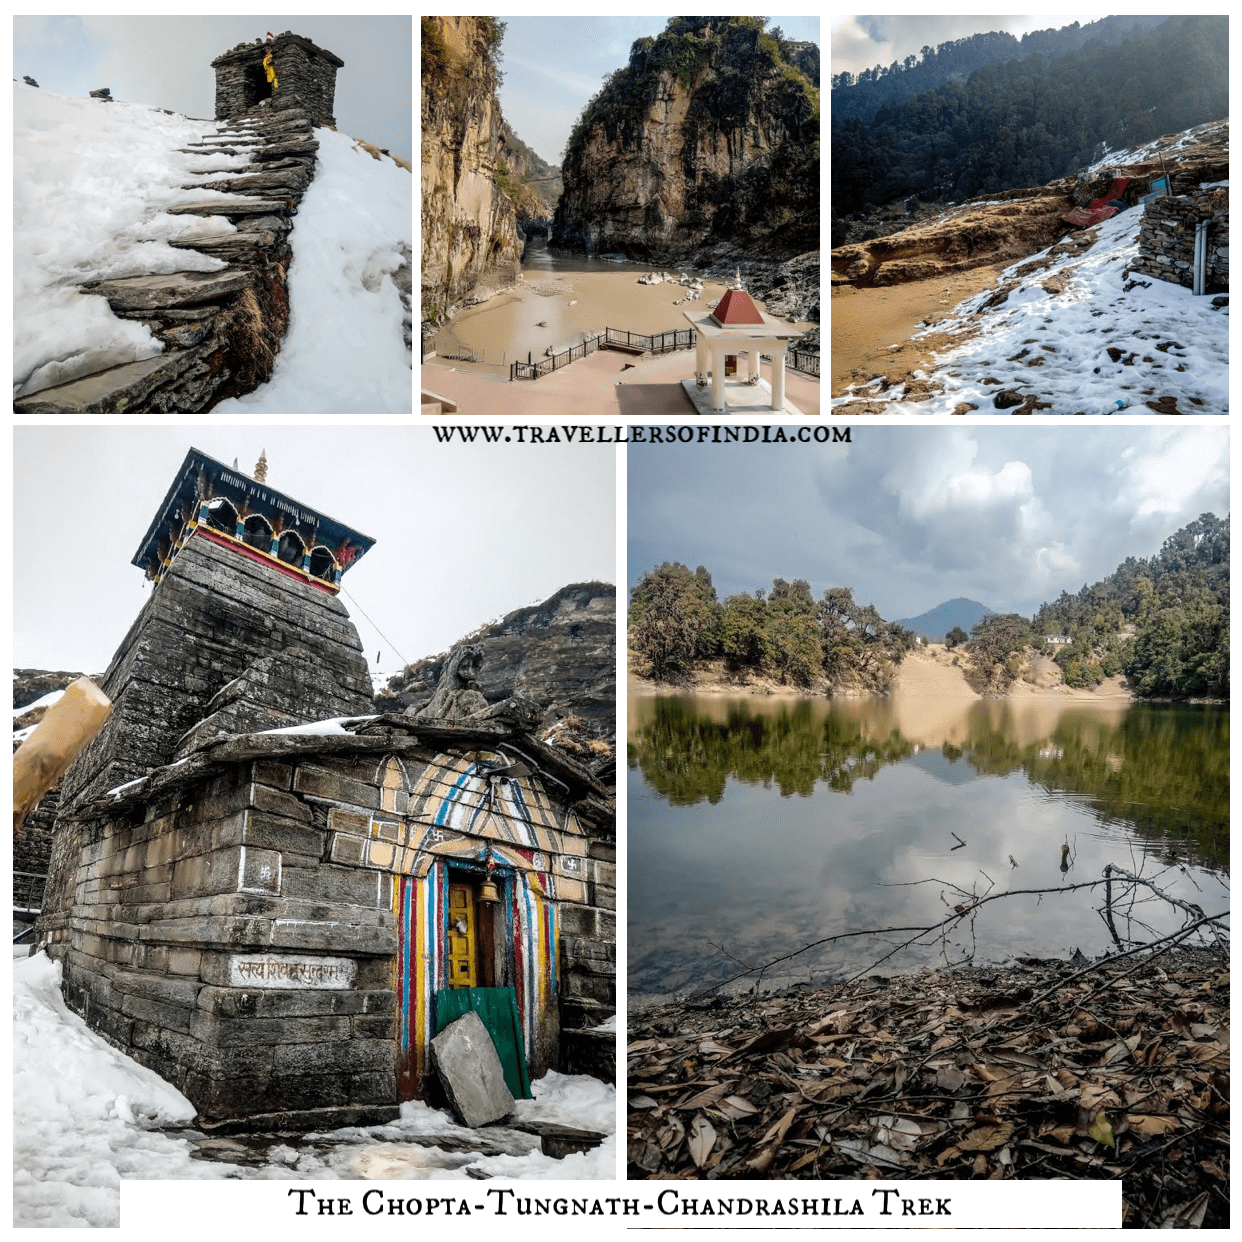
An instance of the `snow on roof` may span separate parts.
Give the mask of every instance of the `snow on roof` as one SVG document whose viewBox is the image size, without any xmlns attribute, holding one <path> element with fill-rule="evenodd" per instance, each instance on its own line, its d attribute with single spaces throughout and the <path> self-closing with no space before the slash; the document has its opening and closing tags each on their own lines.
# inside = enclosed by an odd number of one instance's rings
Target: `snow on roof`
<svg viewBox="0 0 1242 1242">
<path fill-rule="evenodd" d="M 318 736 L 351 735 L 352 731 L 343 728 L 346 723 L 361 724 L 378 718 L 373 715 L 335 718 L 292 726 L 261 731 L 266 735 L 297 735 Z"/>
</svg>

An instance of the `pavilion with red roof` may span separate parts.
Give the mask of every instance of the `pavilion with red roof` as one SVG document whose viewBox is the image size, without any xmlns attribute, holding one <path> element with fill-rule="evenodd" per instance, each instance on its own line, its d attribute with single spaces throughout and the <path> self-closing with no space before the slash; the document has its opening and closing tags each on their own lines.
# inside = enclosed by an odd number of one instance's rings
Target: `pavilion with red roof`
<svg viewBox="0 0 1242 1242">
<path fill-rule="evenodd" d="M 771 360 L 770 410 L 800 412 L 788 404 L 785 397 L 785 358 L 790 342 L 803 334 L 790 324 L 761 312 L 741 285 L 739 273 L 732 288 L 728 289 L 712 311 L 683 311 L 695 332 L 696 370 L 695 379 L 683 381 L 683 386 L 698 409 L 705 411 L 724 411 L 731 405 L 735 408 L 761 408 L 755 399 L 761 394 L 743 391 L 770 387 L 760 377 L 760 354 L 768 354 Z M 748 374 L 744 379 L 739 374 L 741 356 L 748 358 Z M 709 400 L 707 392 L 709 373 L 711 391 Z M 728 383 L 730 376 L 739 377 Z"/>
</svg>

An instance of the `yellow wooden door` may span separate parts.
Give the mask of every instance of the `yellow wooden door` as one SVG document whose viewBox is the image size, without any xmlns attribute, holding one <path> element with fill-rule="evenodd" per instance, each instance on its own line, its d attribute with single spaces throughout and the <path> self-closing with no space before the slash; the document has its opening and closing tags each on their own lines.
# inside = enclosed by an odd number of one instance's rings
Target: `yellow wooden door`
<svg viewBox="0 0 1242 1242">
<path fill-rule="evenodd" d="M 476 968 L 476 927 L 473 891 L 471 885 L 450 883 L 447 936 L 448 954 L 448 983 L 451 988 L 478 987 Z"/>
</svg>

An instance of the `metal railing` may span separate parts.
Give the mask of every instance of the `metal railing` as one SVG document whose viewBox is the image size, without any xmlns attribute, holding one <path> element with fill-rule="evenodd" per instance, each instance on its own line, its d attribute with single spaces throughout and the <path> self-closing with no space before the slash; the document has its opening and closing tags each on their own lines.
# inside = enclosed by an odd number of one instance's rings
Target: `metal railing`
<svg viewBox="0 0 1242 1242">
<path fill-rule="evenodd" d="M 611 344 L 658 354 L 682 348 L 692 348 L 694 343 L 693 330 L 672 330 L 654 334 L 641 334 L 607 327 L 604 332 L 558 354 L 536 361 L 528 355 L 528 362 L 515 362 L 510 364 L 510 380 L 523 379 L 537 379 Z"/>
<path fill-rule="evenodd" d="M 820 354 L 815 354 L 790 350 L 788 356 L 790 368 L 802 373 L 819 377 L 821 373 L 820 368 Z"/>
</svg>

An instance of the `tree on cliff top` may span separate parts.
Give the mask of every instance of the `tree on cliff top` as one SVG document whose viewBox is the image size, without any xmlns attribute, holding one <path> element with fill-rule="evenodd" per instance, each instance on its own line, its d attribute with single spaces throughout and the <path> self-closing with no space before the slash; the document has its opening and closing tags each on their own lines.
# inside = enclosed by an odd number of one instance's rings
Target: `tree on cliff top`
<svg viewBox="0 0 1242 1242">
<path fill-rule="evenodd" d="M 709 66 L 715 65 L 714 94 L 728 94 L 728 66 L 719 63 L 727 43 L 735 56 L 743 52 L 771 70 L 779 70 L 782 81 L 795 88 L 793 94 L 805 97 L 807 121 L 818 125 L 819 92 L 802 70 L 785 58 L 789 46 L 779 31 L 766 33 L 767 17 L 729 16 L 725 17 L 678 17 L 670 19 L 660 36 L 639 38 L 632 45 L 628 64 L 606 75 L 601 89 L 586 104 L 571 132 L 564 156 L 566 161 L 584 146 L 587 134 L 596 124 L 605 124 L 611 136 L 620 128 L 627 132 L 640 122 L 660 74 L 667 71 L 688 89 L 703 79 Z M 752 63 L 743 75 L 748 86 L 753 89 L 763 76 Z M 725 120 L 737 108 L 708 106 Z"/>
</svg>

